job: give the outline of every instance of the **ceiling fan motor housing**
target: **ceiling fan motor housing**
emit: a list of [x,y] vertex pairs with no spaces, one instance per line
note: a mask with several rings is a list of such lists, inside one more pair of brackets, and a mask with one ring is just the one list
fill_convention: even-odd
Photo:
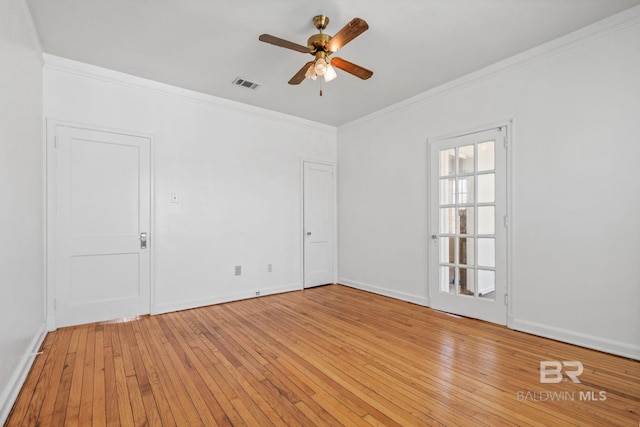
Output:
[[313,18],[313,23],[315,27],[319,30],[319,34],[312,35],[308,40],[307,43],[308,48],[310,49],[312,54],[314,54],[319,51],[325,51],[325,46],[331,40],[331,36],[323,33],[323,31],[327,26],[329,22],[329,17],[322,15],[318,15]]
[[311,51],[312,54],[318,51],[324,51],[326,44],[330,41],[331,37],[328,34],[320,33],[311,36],[308,40],[308,47]]

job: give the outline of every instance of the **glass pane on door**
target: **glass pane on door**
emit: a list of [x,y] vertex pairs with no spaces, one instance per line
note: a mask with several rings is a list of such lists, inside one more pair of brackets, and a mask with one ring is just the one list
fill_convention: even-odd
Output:
[[478,212],[478,234],[483,235],[490,235],[495,233],[495,206],[481,206],[477,208]]
[[469,145],[458,148],[458,175],[464,174],[473,173],[475,169],[475,145]]
[[468,238],[459,238],[458,241],[459,252],[458,264],[465,265],[474,265],[474,252],[475,254],[474,245],[474,239]]
[[458,224],[457,233],[462,234],[474,234],[475,226],[475,208],[471,207],[463,207],[458,209]]
[[440,245],[440,263],[455,264],[455,238],[442,238],[442,241]]
[[453,149],[443,150],[440,153],[440,176],[449,176],[455,174],[455,149],[451,148]]
[[495,271],[479,269],[478,274],[479,297],[484,299],[488,299],[495,300]]
[[494,141],[488,141],[483,143],[478,144],[478,172],[494,170],[495,166]]
[[478,175],[478,197],[477,199],[479,203],[495,203],[495,177],[493,173],[489,174]]
[[473,203],[475,198],[475,178],[472,176],[468,176],[466,177],[458,178],[457,187],[457,203],[462,204]]
[[495,226],[496,222],[495,193],[495,140],[486,141],[440,150],[439,157],[438,201],[439,201],[439,236],[440,291],[444,293],[477,298],[489,299],[495,296]]
[[495,238],[477,238],[478,244],[478,256],[477,262],[479,266],[488,267],[495,267]]
[[468,296],[475,296],[475,270],[468,268],[459,268],[459,275],[458,294]]
[[440,234],[455,234],[456,226],[456,219],[455,215],[456,209],[454,208],[440,208],[440,226],[439,228]]
[[440,292],[445,293],[455,293],[455,267],[449,266],[440,266]]
[[455,186],[456,182],[455,179],[440,179],[440,204],[445,205],[455,204]]

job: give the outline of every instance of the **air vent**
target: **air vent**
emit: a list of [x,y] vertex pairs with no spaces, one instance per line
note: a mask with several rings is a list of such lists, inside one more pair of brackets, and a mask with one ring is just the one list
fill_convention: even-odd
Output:
[[260,84],[250,81],[247,80],[240,77],[237,77],[233,82],[233,84],[247,88],[254,90],[256,90],[259,86],[260,88]]

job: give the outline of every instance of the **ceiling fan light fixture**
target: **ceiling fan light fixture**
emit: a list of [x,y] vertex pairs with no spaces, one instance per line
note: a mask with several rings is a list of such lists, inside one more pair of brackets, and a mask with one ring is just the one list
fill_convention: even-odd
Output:
[[314,65],[315,73],[320,76],[324,76],[327,71],[328,67],[328,65],[326,61],[323,57],[321,57],[316,60]]
[[305,77],[310,79],[312,80],[316,80],[317,76],[315,69],[315,63],[314,63],[310,65],[305,74]]
[[337,77],[337,74],[334,67],[329,64],[327,64],[327,68],[325,73],[323,77],[325,82],[329,82],[333,80]]

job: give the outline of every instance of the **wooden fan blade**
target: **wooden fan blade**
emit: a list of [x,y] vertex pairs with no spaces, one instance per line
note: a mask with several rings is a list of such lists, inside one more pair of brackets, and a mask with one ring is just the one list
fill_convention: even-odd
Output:
[[367,22],[359,18],[354,18],[337,33],[331,38],[326,47],[327,51],[334,52],[341,48],[349,42],[361,34],[369,28]]
[[362,67],[340,58],[331,58],[331,65],[337,68],[347,72],[355,76],[364,80],[369,79],[373,74],[373,72]]
[[289,84],[294,85],[300,84],[305,78],[305,76],[306,72],[309,68],[314,62],[315,61],[310,61],[303,66],[288,82]]
[[311,53],[308,47],[297,44],[274,36],[267,34],[263,34],[259,36],[259,40],[263,42],[269,43],[277,46],[293,50],[303,53]]

